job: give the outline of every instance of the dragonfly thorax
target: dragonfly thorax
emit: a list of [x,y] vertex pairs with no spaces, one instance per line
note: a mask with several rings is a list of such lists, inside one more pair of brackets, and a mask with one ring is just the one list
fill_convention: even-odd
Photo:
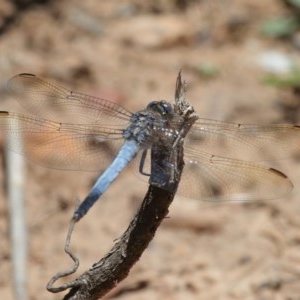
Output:
[[125,139],[130,140],[134,140],[138,143],[145,148],[150,147],[154,143],[162,139],[170,138],[175,139],[175,130],[169,127],[170,122],[174,117],[174,110],[172,104],[165,101],[154,101],[149,103],[146,109],[139,112],[133,114],[130,120],[130,124],[124,131],[123,135]]

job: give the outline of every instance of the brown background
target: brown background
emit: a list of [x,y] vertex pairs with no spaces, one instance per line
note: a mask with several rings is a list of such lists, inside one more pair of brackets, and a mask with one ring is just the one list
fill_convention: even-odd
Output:
[[[261,83],[266,73],[259,62],[261,55],[270,51],[278,51],[297,61],[298,50],[289,40],[279,41],[267,39],[260,34],[262,21],[286,13],[284,6],[275,0],[179,1],[97,1],[93,0],[45,1],[39,5],[31,5],[30,1],[2,1],[0,3],[0,66],[1,110],[22,111],[18,103],[6,95],[5,86],[8,79],[17,73],[26,72],[34,73],[73,89],[117,102],[133,111],[143,108],[151,100],[160,99],[173,100],[175,81],[179,68],[183,68],[183,76],[188,82],[188,98],[202,117],[245,123],[269,123],[286,121],[286,113],[280,109],[281,92]],[[201,208],[198,201],[177,198],[173,203],[170,213],[147,250],[128,276],[107,298],[114,299],[265,299],[300,299],[300,282],[297,278],[300,268],[300,204],[298,195],[300,188],[300,164],[292,159],[278,162],[275,166],[290,176],[295,185],[294,193],[283,199],[248,205],[230,204]],[[54,273],[68,267],[71,263],[63,250],[64,240],[76,197],[83,198],[97,177],[96,173],[78,172],[66,172],[43,168],[28,161],[27,168],[26,210],[29,235],[28,278],[29,299],[60,299],[59,295],[52,295],[45,290],[46,283]],[[141,201],[147,186],[139,182],[130,170],[126,170],[109,189],[102,199],[76,227],[71,247],[81,260],[80,272],[88,267],[108,250],[125,229]],[[0,231],[0,299],[13,300],[11,272],[10,245],[8,235],[8,216],[4,185],[5,173],[1,171]],[[208,79],[196,69],[204,64],[213,65],[220,71],[216,76]],[[290,281],[274,288],[271,283]]]

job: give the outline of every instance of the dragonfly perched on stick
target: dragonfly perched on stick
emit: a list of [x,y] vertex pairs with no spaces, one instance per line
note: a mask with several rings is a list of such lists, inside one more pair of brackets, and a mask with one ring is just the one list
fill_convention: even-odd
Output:
[[[176,175],[173,158],[177,143],[183,143],[185,165],[178,191],[185,196],[213,202],[231,200],[244,201],[274,199],[284,196],[292,190],[293,186],[290,180],[278,170],[261,165],[256,162],[264,159],[264,153],[270,153],[278,159],[288,156],[291,149],[300,154],[300,127],[296,125],[283,124],[261,125],[228,123],[199,117],[187,102],[180,108],[176,102],[179,96],[175,94],[175,105],[165,101],[151,101],[144,110],[133,113],[119,105],[103,99],[71,91],[56,84],[48,82],[32,74],[23,73],[15,76],[8,83],[9,90],[16,93],[20,102],[34,116],[30,116],[4,111],[0,111],[0,129],[11,138],[10,146],[11,150],[24,155],[36,162],[46,166],[59,169],[101,171],[101,175],[73,216],[73,220],[78,221],[100,197],[118,175],[137,154],[141,154],[139,172],[150,177],[150,183],[165,189],[173,189],[172,183]],[[164,146],[169,158],[163,166],[155,164],[155,157],[151,157],[150,150],[159,144]],[[176,85],[181,84],[181,75],[179,71]],[[25,145],[21,148],[20,139],[24,139]],[[107,152],[111,154],[108,159]]]

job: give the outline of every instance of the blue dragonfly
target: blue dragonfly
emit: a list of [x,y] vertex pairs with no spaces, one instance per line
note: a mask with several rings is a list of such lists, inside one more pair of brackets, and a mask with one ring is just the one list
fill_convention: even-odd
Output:
[[[240,201],[265,200],[283,197],[292,190],[293,185],[287,176],[276,169],[257,163],[271,158],[278,159],[291,155],[291,151],[300,154],[300,129],[298,125],[282,124],[260,125],[231,123],[201,118],[192,109],[185,115],[180,114],[174,105],[165,101],[151,101],[145,109],[134,113],[113,102],[69,90],[57,84],[49,82],[32,74],[24,73],[14,76],[8,83],[9,90],[15,93],[20,102],[32,115],[25,115],[4,111],[0,111],[0,130],[10,137],[10,149],[42,165],[53,168],[69,170],[101,171],[100,176],[84,200],[73,215],[73,220],[77,221],[83,217],[91,207],[101,196],[124,168],[138,155],[140,155],[139,172],[147,176],[154,172],[158,174],[166,167],[171,175],[166,179],[151,175],[151,183],[168,190],[172,184],[172,171],[175,167],[172,158],[172,151],[177,143],[184,143],[184,169],[177,193],[188,197],[213,202],[233,200]],[[170,157],[164,166],[151,166],[151,158],[148,151],[158,143],[163,143],[170,149]],[[21,147],[20,139],[24,139],[24,146]]]

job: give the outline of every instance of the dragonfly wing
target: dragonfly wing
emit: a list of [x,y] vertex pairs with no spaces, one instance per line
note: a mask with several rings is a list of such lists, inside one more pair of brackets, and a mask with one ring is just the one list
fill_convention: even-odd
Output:
[[285,196],[292,190],[293,186],[290,180],[282,173],[272,168],[265,167],[255,163],[222,157],[200,152],[196,152],[190,149],[185,152],[185,165],[178,191],[179,194],[191,198],[214,202],[233,200],[240,201],[265,200],[279,198]]
[[300,127],[295,125],[283,124],[263,125],[239,124],[229,123],[205,119],[199,119],[193,126],[185,139],[185,143],[189,148],[198,149],[205,152],[217,155],[239,159],[243,160],[254,161],[272,160],[286,158],[292,155],[291,151],[299,156],[300,150]]
[[2,111],[0,114],[0,131],[4,132],[9,138],[8,147],[13,151],[24,155],[39,164],[49,167],[59,169],[96,171],[104,169],[108,166],[115,156],[123,142],[122,129],[116,125],[113,127],[102,127],[97,124],[74,124],[54,122],[44,119],[38,118]]
[[11,78],[8,83],[8,89],[12,92],[17,94],[20,103],[25,109],[39,117],[41,117],[56,121],[61,121],[73,123],[89,123],[96,122],[100,123],[104,126],[106,124],[117,124],[121,125],[127,123],[131,115],[131,113],[124,108],[114,103],[107,100],[71,91],[57,84],[48,82],[32,74],[22,73]]

